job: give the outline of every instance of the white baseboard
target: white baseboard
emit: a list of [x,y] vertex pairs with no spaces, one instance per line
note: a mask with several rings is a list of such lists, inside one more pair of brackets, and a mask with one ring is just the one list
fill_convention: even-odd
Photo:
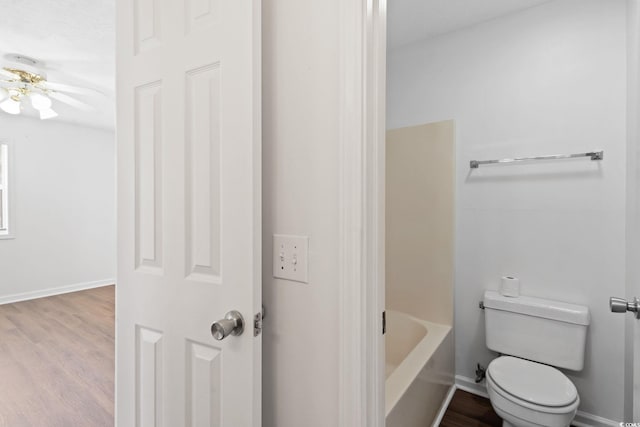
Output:
[[455,383],[458,389],[469,392],[473,394],[479,395],[483,397],[488,398],[488,394],[486,390],[486,386],[484,381],[480,383],[476,383],[474,379],[459,375],[455,375]]
[[[619,427],[620,423],[616,421],[611,420],[591,414],[579,410],[571,424],[577,427]],[[476,384],[473,379],[459,375],[455,376],[456,387],[459,389],[488,398],[485,383]]]
[[4,296],[0,297],[0,305],[35,299],[84,290],[105,286],[112,285],[115,283],[115,278],[107,279],[70,285],[53,288]]
[[620,422],[618,422],[601,417],[581,411],[578,411],[574,419],[571,424],[578,427],[619,427]]
[[457,388],[454,383],[450,388],[434,421],[431,427],[437,427],[439,426],[454,395]]

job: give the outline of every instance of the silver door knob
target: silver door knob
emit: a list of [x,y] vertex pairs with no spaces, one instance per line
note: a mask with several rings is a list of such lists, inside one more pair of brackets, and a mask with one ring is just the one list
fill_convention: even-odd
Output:
[[238,336],[242,334],[244,330],[244,319],[240,312],[234,310],[229,312],[225,316],[225,318],[216,322],[211,325],[211,333],[216,340],[221,340],[230,335]]
[[610,310],[615,313],[634,312],[637,319],[640,319],[640,299],[636,296],[631,303],[626,300],[621,298],[610,297]]

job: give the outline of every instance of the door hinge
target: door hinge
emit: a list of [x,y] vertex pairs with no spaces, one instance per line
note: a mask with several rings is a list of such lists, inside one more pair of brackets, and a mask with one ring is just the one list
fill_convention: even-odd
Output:
[[254,319],[254,337],[256,337],[261,334],[263,327],[263,320],[265,316],[265,308],[263,304],[261,312],[255,314]]
[[382,314],[382,334],[384,335],[386,332],[386,311],[383,311]]

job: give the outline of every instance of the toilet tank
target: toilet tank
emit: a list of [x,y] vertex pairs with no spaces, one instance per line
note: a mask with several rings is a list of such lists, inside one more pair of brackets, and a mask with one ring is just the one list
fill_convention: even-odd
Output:
[[513,297],[505,297],[494,291],[485,291],[484,299],[486,334],[486,344],[489,349],[507,355],[511,355],[557,367],[578,371],[583,369],[587,328],[590,322],[590,317],[588,307],[561,302],[525,296]]

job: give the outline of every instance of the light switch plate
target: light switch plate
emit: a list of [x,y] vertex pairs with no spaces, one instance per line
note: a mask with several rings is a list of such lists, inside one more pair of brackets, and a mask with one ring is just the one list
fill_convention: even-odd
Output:
[[273,235],[273,277],[278,278],[285,279],[304,283],[308,283],[308,236]]

